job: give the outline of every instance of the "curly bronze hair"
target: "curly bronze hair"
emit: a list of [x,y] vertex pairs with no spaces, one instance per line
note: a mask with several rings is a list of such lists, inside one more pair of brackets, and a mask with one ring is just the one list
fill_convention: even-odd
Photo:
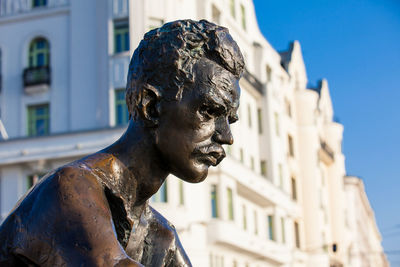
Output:
[[163,25],[162,27],[154,29],[146,33],[133,55],[129,67],[126,91],[126,100],[131,118],[137,119],[138,114],[137,110],[141,102],[142,90],[147,87],[155,87],[160,94],[160,97],[174,98],[177,100],[181,100],[183,89],[188,85],[193,84],[195,79],[193,67],[203,56],[226,69],[239,79],[244,69],[244,60],[242,55],[238,46],[229,33],[228,29],[209,22],[205,20],[196,21],[190,20],[178,20]]

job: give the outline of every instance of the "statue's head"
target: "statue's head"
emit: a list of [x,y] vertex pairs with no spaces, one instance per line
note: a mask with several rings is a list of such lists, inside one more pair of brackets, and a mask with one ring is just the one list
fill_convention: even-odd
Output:
[[226,156],[222,145],[226,144],[230,145],[234,142],[229,125],[239,119],[236,114],[239,104],[240,89],[238,82],[244,68],[244,60],[239,48],[229,33],[227,29],[206,21],[181,20],[165,24],[161,27],[146,33],[132,57],[129,68],[126,97],[131,120],[139,122],[153,135],[154,145],[169,172],[188,182],[199,182],[205,180],[210,165],[216,166]]

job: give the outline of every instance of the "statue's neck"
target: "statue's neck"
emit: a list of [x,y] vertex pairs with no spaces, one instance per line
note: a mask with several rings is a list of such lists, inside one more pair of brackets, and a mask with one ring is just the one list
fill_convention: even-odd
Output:
[[142,210],[143,206],[150,197],[157,192],[169,173],[166,169],[155,147],[152,134],[150,130],[137,123],[130,121],[128,128],[121,138],[113,144],[99,152],[89,157],[91,162],[90,164],[93,169],[102,173],[102,181],[115,195],[123,200],[125,208],[131,215],[135,214],[135,210]]

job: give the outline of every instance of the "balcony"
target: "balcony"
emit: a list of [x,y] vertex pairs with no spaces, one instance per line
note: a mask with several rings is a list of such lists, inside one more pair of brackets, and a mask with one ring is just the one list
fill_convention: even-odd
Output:
[[49,0],[45,1],[39,6],[35,6],[32,4],[33,0],[0,0],[0,17],[7,17],[16,15],[29,13],[35,11],[43,10],[47,10],[52,8],[63,7],[68,5],[69,4],[69,0]]
[[241,251],[258,260],[270,262],[274,264],[284,264],[290,262],[292,256],[291,251],[288,245],[284,245],[260,236],[256,236],[245,231],[244,231],[233,223],[221,220],[213,220],[208,225],[208,242],[212,244],[216,244],[229,247],[229,248]]
[[231,177],[236,181],[237,190],[238,194],[256,203],[262,207],[266,207],[279,205],[285,209],[294,216],[298,216],[300,212],[298,205],[292,200],[289,194],[284,192],[266,178],[256,173],[231,157],[228,156],[223,160],[219,166],[210,170],[210,172],[218,175],[222,174],[226,176]]
[[322,141],[321,140],[320,145],[319,156],[321,160],[322,161],[326,164],[329,165],[333,163],[334,161],[334,152],[332,149],[326,142]]
[[243,78],[247,80],[259,93],[264,94],[263,84],[253,75],[246,69],[245,70],[243,74]]
[[30,94],[45,91],[47,91],[51,82],[51,71],[49,66],[42,66],[40,67],[31,67],[24,69],[23,75],[23,79],[24,89],[25,93]]

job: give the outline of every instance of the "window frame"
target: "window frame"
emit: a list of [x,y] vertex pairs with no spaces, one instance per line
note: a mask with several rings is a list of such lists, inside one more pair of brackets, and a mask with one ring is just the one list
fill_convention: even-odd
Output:
[[274,215],[270,214],[268,216],[267,214],[268,226],[268,236],[269,240],[274,241],[276,241],[275,230]]
[[[50,134],[50,104],[48,103],[42,103],[44,104],[39,104],[31,105],[27,106],[27,135],[31,137],[36,136],[45,136]],[[38,133],[38,131],[36,123],[38,120],[44,120],[44,129],[45,129],[43,133]],[[45,113],[43,114],[36,114],[33,112],[37,112],[39,108],[45,108]]]
[[300,234],[299,223],[295,221],[294,223],[294,227],[295,243],[295,247],[298,249],[302,248],[301,247],[300,238]]
[[243,30],[245,30],[246,32],[247,28],[246,13],[246,9],[244,5],[242,4],[240,5],[241,13],[241,22]]
[[211,197],[211,217],[214,218],[219,218],[219,214],[218,201],[219,203],[218,196],[218,187],[216,184],[212,184],[211,187],[210,195]]
[[[33,68],[46,67],[50,65],[50,46],[49,42],[46,38],[42,37],[36,37],[30,42],[28,50],[28,66],[29,68]],[[43,63],[39,65],[39,57],[43,55]],[[42,42],[44,43],[43,47],[38,47],[41,41]]]
[[285,218],[283,217],[281,217],[281,239],[283,240],[281,240],[284,245],[286,242],[285,224]]
[[[119,88],[118,89],[114,89],[114,101],[115,121],[115,125],[117,126],[121,126],[126,125],[129,121],[129,111],[126,103],[125,96],[125,89]],[[124,98],[119,98],[122,94]],[[122,113],[121,115],[119,111],[123,112]],[[120,106],[121,110],[118,110]]]
[[179,205],[183,205],[185,204],[184,189],[184,185],[182,180],[180,180],[178,181],[179,193]]
[[227,196],[227,205],[228,211],[227,215],[228,220],[233,221],[234,221],[234,207],[233,192],[232,188],[228,187],[227,188],[226,192]]
[[243,203],[242,208],[242,210],[243,230],[245,230],[246,232],[247,228],[247,210],[245,205]]
[[[114,53],[116,54],[125,52],[130,50],[130,42],[129,25],[129,21],[126,17],[125,19],[117,19],[113,21],[113,35]],[[118,37],[120,37],[120,48],[118,45]]]
[[234,0],[230,0],[230,13],[233,18],[236,19],[236,1]]
[[262,110],[263,109],[259,108],[257,110],[258,127],[258,133],[261,134],[263,133],[263,129],[262,116]]
[[295,177],[291,177],[291,194],[292,200],[296,201],[298,200],[297,189],[297,184],[296,179]]
[[289,157],[293,157],[291,158],[295,157],[294,146],[294,142],[293,138],[289,133],[288,135],[288,153]]

